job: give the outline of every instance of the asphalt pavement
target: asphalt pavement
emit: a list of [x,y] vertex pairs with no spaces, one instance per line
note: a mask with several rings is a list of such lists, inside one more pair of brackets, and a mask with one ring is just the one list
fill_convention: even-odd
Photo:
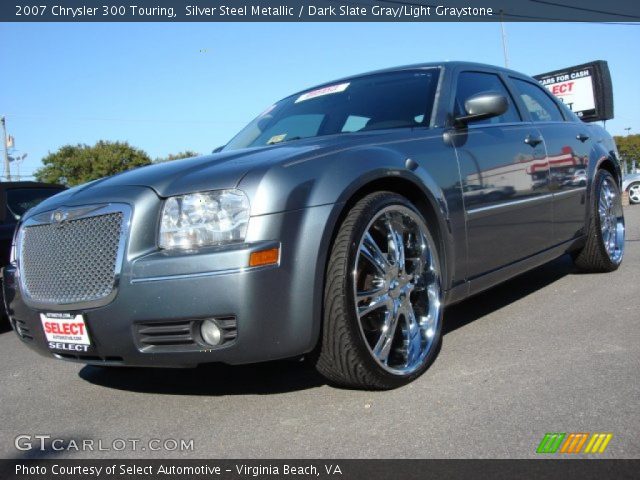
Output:
[[[624,264],[612,274],[580,274],[566,256],[446,310],[444,344],[433,366],[413,384],[390,392],[351,391],[328,386],[307,364],[291,361],[238,367],[210,366],[190,370],[144,369],[103,369],[44,358],[24,347],[11,330],[0,333],[0,458],[435,458],[468,457],[531,458],[546,432],[605,432],[614,434],[602,457],[640,458],[640,206],[626,208],[627,238]],[[82,450],[82,440],[92,440],[94,450]],[[50,436],[42,451],[36,435]]]

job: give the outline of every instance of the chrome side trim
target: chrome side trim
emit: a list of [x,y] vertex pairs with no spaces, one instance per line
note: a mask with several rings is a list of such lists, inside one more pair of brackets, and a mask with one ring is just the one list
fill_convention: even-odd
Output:
[[566,190],[555,192],[553,193],[554,197],[562,197],[574,194],[582,193],[586,192],[587,188],[585,187],[578,187],[580,188],[575,188],[570,190]]
[[512,201],[471,209],[467,211],[467,216],[472,217],[481,217],[488,212],[489,212],[501,209],[506,209],[522,205],[542,203],[552,200],[554,196],[553,192],[548,194],[540,195]]
[[[131,222],[132,210],[131,205],[118,203],[110,203],[98,205],[87,205],[75,207],[60,207],[26,219],[21,225],[16,240],[16,275],[18,283],[24,302],[30,307],[42,310],[53,311],[67,311],[94,308],[106,305],[112,301],[117,295]],[[21,272],[22,254],[22,246],[25,229],[33,226],[57,223],[52,214],[59,211],[64,211],[69,216],[65,217],[75,220],[113,213],[122,213],[123,216],[121,234],[116,258],[113,288],[109,295],[98,299],[87,301],[63,304],[39,302],[30,297],[27,290]]]

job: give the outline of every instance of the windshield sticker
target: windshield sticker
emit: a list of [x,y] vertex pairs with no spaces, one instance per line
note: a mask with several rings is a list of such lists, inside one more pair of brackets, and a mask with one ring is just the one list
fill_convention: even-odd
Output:
[[274,135],[268,140],[267,145],[270,145],[281,142],[283,141],[287,134],[286,133],[284,134]]
[[314,98],[326,95],[343,92],[349,87],[350,83],[341,83],[343,84],[334,85],[322,88],[305,93],[301,95],[296,99],[294,103],[297,103]]

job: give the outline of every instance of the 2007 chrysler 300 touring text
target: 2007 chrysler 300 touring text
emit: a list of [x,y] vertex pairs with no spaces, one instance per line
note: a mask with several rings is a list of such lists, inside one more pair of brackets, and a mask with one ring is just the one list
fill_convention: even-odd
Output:
[[[11,264],[4,271],[5,300],[13,327],[25,344],[51,357],[107,366],[193,366],[207,362],[244,363],[307,355],[331,382],[347,386],[382,389],[400,386],[419,376],[435,357],[440,341],[444,307],[568,252],[585,271],[614,271],[623,259],[624,229],[617,150],[610,136],[600,126],[584,123],[531,78],[509,70],[477,64],[454,62],[403,67],[350,77],[292,95],[270,107],[213,155],[149,166],[73,188],[40,204],[23,217],[16,234]],[[586,171],[587,182],[570,182],[577,170]]]

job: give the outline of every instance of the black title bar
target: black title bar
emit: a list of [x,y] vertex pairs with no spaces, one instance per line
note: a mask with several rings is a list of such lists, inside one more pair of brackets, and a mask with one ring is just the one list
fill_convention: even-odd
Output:
[[172,0],[1,0],[0,5],[0,21],[5,22],[258,22],[334,22],[339,21],[362,22],[384,22],[388,21],[419,22],[539,21],[548,22],[612,22],[633,24],[640,21],[640,3],[620,0],[583,0],[579,1],[555,0],[448,0],[386,0]]

